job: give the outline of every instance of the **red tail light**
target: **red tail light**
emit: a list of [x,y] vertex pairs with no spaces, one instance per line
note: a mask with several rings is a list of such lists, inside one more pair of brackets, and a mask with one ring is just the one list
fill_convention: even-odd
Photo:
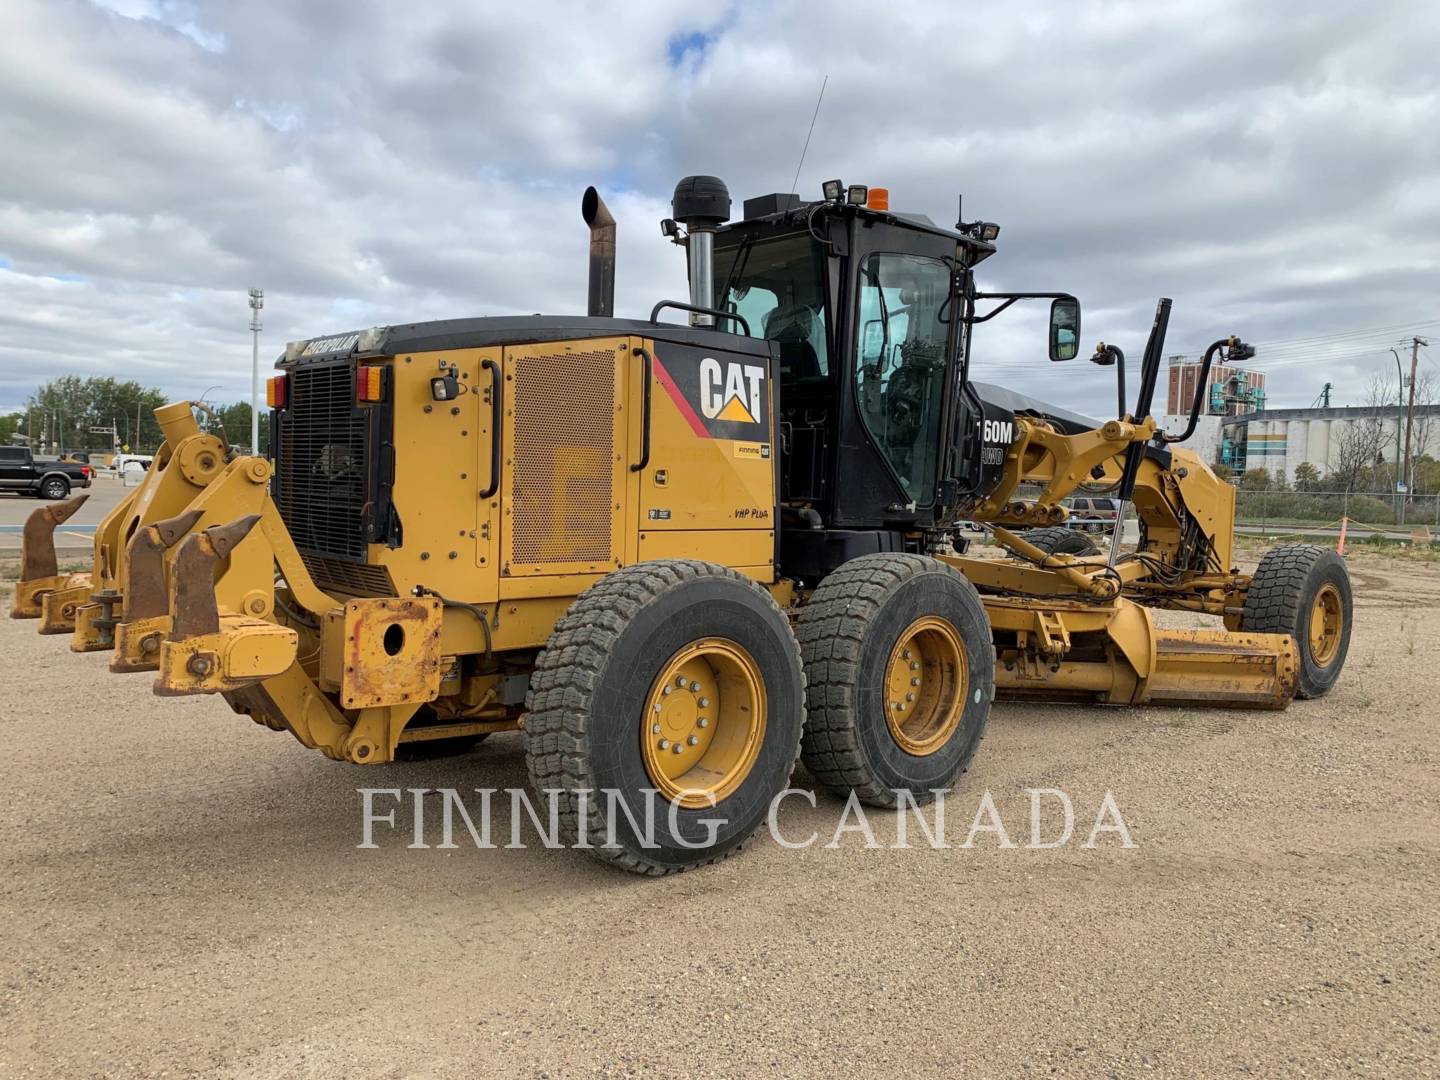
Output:
[[356,400],[360,403],[376,403],[384,400],[384,367],[376,365],[361,365],[356,368]]

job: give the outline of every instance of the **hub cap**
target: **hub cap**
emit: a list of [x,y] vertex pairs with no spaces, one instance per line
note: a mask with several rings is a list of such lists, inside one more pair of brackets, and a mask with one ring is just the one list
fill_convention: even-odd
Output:
[[729,639],[705,638],[683,647],[666,662],[647,696],[640,736],[644,763],[651,782],[667,798],[688,809],[706,808],[732,794],[745,780],[758,758],[765,730],[766,710],[764,683],[757,664],[747,651]]
[[964,647],[954,626],[942,618],[927,616],[914,622],[901,633],[887,664],[885,682],[885,705],[887,726],[896,743],[911,756],[926,756],[934,753],[946,744],[958,725],[968,689],[968,668]]
[[1343,626],[1343,605],[1338,589],[1332,584],[1325,584],[1318,592],[1312,606],[1309,623],[1309,648],[1312,659],[1316,664],[1323,667],[1333,660],[1338,650]]

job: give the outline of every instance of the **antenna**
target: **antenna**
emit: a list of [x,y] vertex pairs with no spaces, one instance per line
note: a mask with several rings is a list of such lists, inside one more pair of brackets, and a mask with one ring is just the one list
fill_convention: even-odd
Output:
[[805,140],[792,184],[791,194],[797,194],[798,180],[808,149],[828,81],[828,73],[823,81],[809,128]]

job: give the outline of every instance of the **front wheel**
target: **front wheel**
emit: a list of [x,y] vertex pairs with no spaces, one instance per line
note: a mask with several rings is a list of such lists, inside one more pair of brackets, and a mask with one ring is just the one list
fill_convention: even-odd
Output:
[[56,501],[64,499],[69,493],[69,484],[63,479],[56,477],[45,479],[40,488],[40,497],[47,500]]
[[983,735],[994,694],[995,654],[987,616],[974,586],[954,569],[932,558],[909,554],[875,554],[850,560],[824,580],[801,611],[798,628],[809,690],[802,758],[816,781],[843,797],[852,791],[871,806],[894,807],[904,791],[917,802],[929,801],[937,789],[948,788],[967,768]]
[[1262,558],[1247,591],[1240,623],[1242,630],[1265,633],[1289,634],[1295,639],[1300,659],[1297,697],[1314,699],[1328,693],[1338,678],[1348,651],[1353,613],[1353,596],[1347,567],[1337,552],[1317,546],[1296,544],[1275,547]]
[[524,731],[527,765],[537,796],[558,795],[562,841],[589,848],[596,857],[638,873],[665,874],[715,861],[741,848],[767,816],[772,798],[785,789],[798,754],[804,704],[804,684],[798,648],[788,622],[765,589],[731,569],[697,560],[663,560],[637,564],[614,572],[580,595],[558,622],[532,673]]

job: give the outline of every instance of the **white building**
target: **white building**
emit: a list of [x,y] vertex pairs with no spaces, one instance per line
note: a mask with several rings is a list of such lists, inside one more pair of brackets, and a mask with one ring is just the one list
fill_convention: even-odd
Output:
[[[1403,452],[1407,409],[1397,406],[1266,410],[1240,416],[1202,417],[1220,422],[1219,445],[1212,451],[1206,443],[1206,460],[1221,461],[1237,471],[1262,468],[1293,483],[1296,467],[1309,461],[1323,475],[1339,465],[1340,450],[1346,429],[1380,421],[1383,441],[1379,457],[1393,464]],[[1412,461],[1424,455],[1440,459],[1440,405],[1415,406],[1410,454]],[[1198,435],[1191,443],[1199,449]]]

